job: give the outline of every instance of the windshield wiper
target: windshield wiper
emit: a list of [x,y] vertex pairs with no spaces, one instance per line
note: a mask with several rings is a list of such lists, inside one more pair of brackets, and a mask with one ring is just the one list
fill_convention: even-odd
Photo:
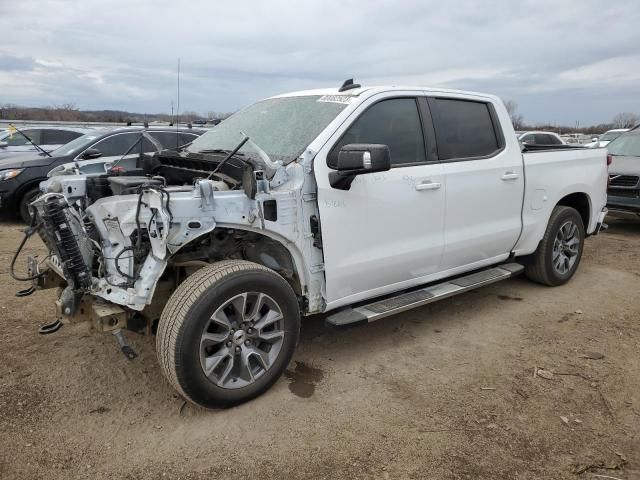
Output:
[[184,150],[194,142],[192,141],[190,142],[189,142],[180,146],[175,150],[178,152],[182,152]]
[[[245,141],[244,139],[242,145],[239,146],[241,147],[237,147],[233,150],[225,149],[208,149],[200,150],[196,152],[190,152],[193,153],[206,153],[204,154],[213,153],[227,154],[226,155],[232,154],[235,156],[245,156],[245,154],[243,153],[238,152],[237,150],[243,146]],[[248,141],[248,136],[247,139]]]
[[[245,134],[243,139],[241,141],[233,150],[228,152],[227,156],[220,162],[207,178],[210,179],[227,161],[233,157],[238,155],[242,156],[242,154],[238,154],[238,152],[245,144],[250,138]],[[222,153],[226,153],[228,151],[215,149]],[[216,151],[211,151],[214,152]]]
[[45,154],[47,156],[51,158],[52,156],[50,153],[45,150],[39,145],[32,140],[32,139],[19,129],[12,124],[9,124],[10,127],[14,129],[19,133],[25,138],[35,147],[41,152]]

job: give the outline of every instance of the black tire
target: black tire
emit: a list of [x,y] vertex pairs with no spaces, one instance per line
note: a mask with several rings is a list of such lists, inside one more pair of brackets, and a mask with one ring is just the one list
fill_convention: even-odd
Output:
[[[583,250],[585,235],[585,230],[582,218],[578,212],[573,208],[565,206],[556,206],[552,212],[544,235],[535,253],[528,258],[525,267],[525,274],[531,280],[549,286],[559,286],[569,281],[575,273],[579,265]],[[578,241],[575,259],[569,267],[567,263],[560,262],[566,269],[565,273],[560,271],[554,266],[554,257],[556,253],[553,248],[561,228],[565,227],[570,222],[576,226],[575,233]]]
[[25,223],[30,224],[32,219],[30,210],[29,205],[41,192],[38,188],[33,188],[26,191],[22,196],[19,203],[18,213],[20,217]]
[[[274,271],[255,263],[238,260],[227,260],[202,268],[185,280],[171,296],[163,311],[158,326],[156,342],[157,355],[163,373],[176,390],[186,399],[205,408],[227,407],[245,402],[262,394],[278,380],[290,361],[299,338],[300,314],[297,299],[290,285]],[[281,313],[282,320],[277,320],[278,328],[284,334],[271,364],[259,372],[260,376],[249,375],[253,382],[238,388],[227,388],[218,384],[206,374],[201,342],[210,327],[214,313],[222,311],[220,308],[244,292],[257,292],[275,302]],[[240,365],[240,357],[243,353],[228,353],[229,371],[233,371],[234,360]],[[232,340],[230,335],[224,342],[217,342],[216,348],[224,349]],[[234,346],[226,351],[236,350],[243,346],[240,342],[240,347]],[[249,301],[245,299],[245,307],[249,309]],[[254,339],[256,349],[260,340]],[[235,334],[242,332],[239,326]],[[225,319],[236,318],[225,315]],[[236,382],[229,373],[231,381]]]

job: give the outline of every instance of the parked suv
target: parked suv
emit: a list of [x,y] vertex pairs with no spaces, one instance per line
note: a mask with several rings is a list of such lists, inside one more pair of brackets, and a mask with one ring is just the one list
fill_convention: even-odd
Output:
[[11,129],[0,133],[0,159],[23,153],[37,153],[41,151],[32,143],[36,144],[43,150],[50,152],[67,143],[91,131],[89,128],[61,127],[48,126],[46,127],[30,127],[20,128],[18,132]]
[[600,136],[596,138],[591,142],[584,145],[585,147],[590,148],[600,148],[605,147],[611,142],[629,130],[630,129],[625,128],[623,129],[615,129],[609,130]]
[[160,151],[165,148],[177,148],[193,141],[207,130],[199,129],[185,129],[127,127],[123,128],[95,130],[77,138],[69,143],[60,147],[49,154],[43,154],[0,159],[0,208],[5,209],[16,209],[25,222],[30,220],[29,204],[39,193],[39,183],[46,179],[49,171],[58,166],[73,161],[81,162],[101,157],[106,162],[117,159],[126,154],[130,158]]
[[621,213],[640,215],[640,125],[613,140],[606,146],[611,164],[609,168],[608,208],[613,211]]

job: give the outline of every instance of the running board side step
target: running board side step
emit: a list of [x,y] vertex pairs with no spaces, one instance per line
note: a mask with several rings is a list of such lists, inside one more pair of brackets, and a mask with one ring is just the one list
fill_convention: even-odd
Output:
[[327,325],[338,327],[345,327],[368,323],[446,298],[486,285],[510,278],[523,272],[524,267],[517,263],[507,263],[489,269],[483,270],[437,284],[431,285],[421,289],[401,294],[358,307],[344,309],[327,317],[325,321]]

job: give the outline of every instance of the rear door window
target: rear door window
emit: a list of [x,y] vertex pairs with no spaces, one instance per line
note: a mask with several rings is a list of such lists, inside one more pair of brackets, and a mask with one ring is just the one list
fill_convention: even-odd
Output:
[[177,132],[170,132],[166,131],[162,132],[156,132],[150,131],[150,135],[160,142],[163,147],[167,149],[175,149],[193,141],[197,136],[192,134],[188,134]]
[[[141,137],[140,133],[133,132],[131,133],[125,133],[115,134],[99,141],[91,147],[99,150],[104,157],[113,156],[120,156],[125,154]],[[136,147],[132,149],[130,153],[137,153],[141,150],[137,144]]]
[[547,134],[535,134],[535,143],[539,145],[552,145],[554,144],[552,136]]
[[337,163],[338,152],[342,146],[349,144],[383,144],[389,147],[392,165],[407,165],[425,162],[426,158],[423,132],[415,98],[395,98],[381,101],[368,108],[349,128],[333,148],[328,159],[328,165],[333,168]]
[[68,130],[47,129],[43,131],[43,138],[42,143],[49,145],[62,145],[66,144],[82,135],[82,133]]
[[436,136],[438,155],[440,160],[460,159],[489,156],[497,152],[500,148],[499,142],[489,106],[487,103],[474,101],[440,98],[429,98],[429,105],[431,112]]

